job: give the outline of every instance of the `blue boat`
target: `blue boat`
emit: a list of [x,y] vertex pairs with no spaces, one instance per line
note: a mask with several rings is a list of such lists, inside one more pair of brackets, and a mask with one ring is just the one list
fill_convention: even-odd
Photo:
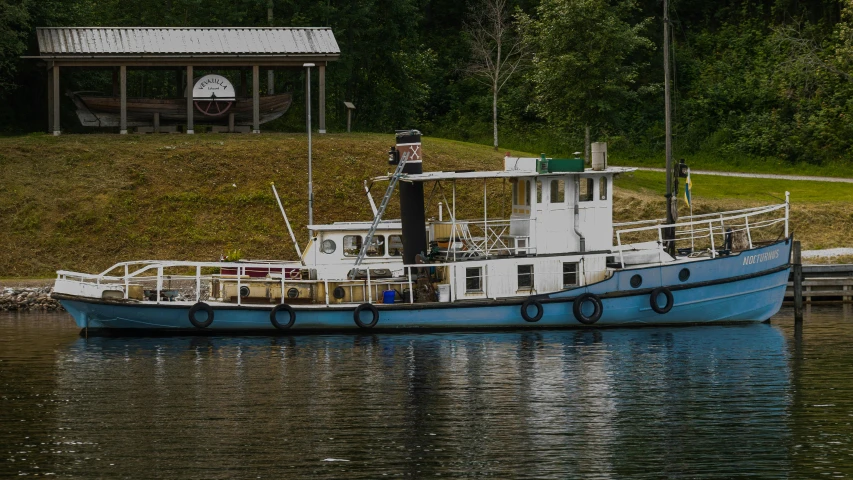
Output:
[[[424,172],[419,131],[402,131],[388,157],[395,172],[372,181],[389,183],[379,208],[374,207],[374,221],[309,225],[310,241],[297,262],[263,261],[219,262],[160,261],[124,261],[97,275],[59,270],[53,294],[71,314],[79,326],[91,332],[313,332],[416,329],[573,328],[751,322],[765,322],[781,308],[790,266],[789,202],[734,211],[681,217],[678,221],[648,220],[617,224],[612,222],[613,178],[633,169],[606,165],[606,144],[594,144],[591,167],[579,159],[505,157],[503,171]],[[459,219],[456,212],[472,208],[457,196],[457,182],[474,182],[483,188],[482,218]],[[511,184],[511,198],[506,199],[509,217],[490,217],[488,186],[503,188]],[[384,221],[381,216],[399,184],[400,220]],[[434,193],[425,199],[425,186]]]

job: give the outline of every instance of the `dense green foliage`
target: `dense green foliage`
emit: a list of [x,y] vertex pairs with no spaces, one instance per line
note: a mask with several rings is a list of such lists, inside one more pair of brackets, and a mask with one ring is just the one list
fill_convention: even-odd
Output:
[[[317,2],[302,0],[155,0],[141,3],[118,0],[0,0],[0,132],[42,131],[46,123],[46,74],[34,60],[21,60],[19,55],[36,53],[35,26],[268,26],[267,9],[272,4],[275,26],[331,26],[343,53],[327,71],[328,127],[333,131],[345,128],[344,100],[356,103],[355,129],[385,133],[395,128],[416,127],[431,135],[487,143],[491,141],[491,91],[464,73],[471,53],[463,27],[471,3],[446,0],[374,0]],[[676,155],[706,154],[735,155],[787,163],[848,164],[853,156],[853,0],[672,0]],[[662,151],[663,131],[661,2],[624,0],[517,0],[510,4],[532,47],[526,69],[515,74],[501,91],[498,105],[502,147],[560,154],[581,150],[583,126],[591,125],[593,140],[608,140],[615,151],[644,158]],[[296,98],[291,113],[264,128],[294,132],[303,129],[303,71],[281,71],[276,78],[276,89],[293,91]],[[167,96],[176,94],[173,72],[131,71],[128,90],[135,95]],[[112,72],[69,70],[62,76],[62,90],[110,90]],[[63,105],[63,129],[80,131],[70,104]]]

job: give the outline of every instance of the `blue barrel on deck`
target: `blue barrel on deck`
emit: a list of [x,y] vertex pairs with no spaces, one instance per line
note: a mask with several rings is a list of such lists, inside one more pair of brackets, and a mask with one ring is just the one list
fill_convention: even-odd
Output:
[[383,292],[383,303],[386,304],[393,304],[395,300],[395,296],[396,292],[393,290],[387,290]]

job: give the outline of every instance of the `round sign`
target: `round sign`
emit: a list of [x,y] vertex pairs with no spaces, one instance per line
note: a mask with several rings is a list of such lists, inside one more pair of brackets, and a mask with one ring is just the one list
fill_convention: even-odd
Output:
[[195,84],[192,91],[193,100],[228,101],[234,101],[236,96],[234,87],[228,79],[220,75],[211,74],[201,77]]

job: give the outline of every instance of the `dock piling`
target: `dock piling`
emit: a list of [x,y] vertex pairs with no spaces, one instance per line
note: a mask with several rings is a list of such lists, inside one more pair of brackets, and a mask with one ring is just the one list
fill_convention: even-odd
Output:
[[799,241],[793,241],[793,262],[794,304],[794,308],[795,324],[801,324],[803,320],[803,307],[802,284],[802,272],[801,249],[801,245]]

